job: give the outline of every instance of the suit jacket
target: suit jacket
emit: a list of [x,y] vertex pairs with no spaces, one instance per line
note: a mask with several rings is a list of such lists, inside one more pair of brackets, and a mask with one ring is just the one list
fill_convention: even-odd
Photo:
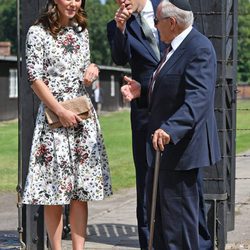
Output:
[[155,130],[160,128],[170,135],[171,139],[170,144],[166,145],[161,158],[161,168],[180,170],[185,170],[213,165],[220,159],[220,153],[214,109],[214,100],[217,68],[215,51],[210,41],[195,29],[193,28],[184,40],[162,68],[156,80],[149,107],[149,133],[147,143],[147,160],[150,167],[152,165],[155,153],[152,147],[151,135]]
[[[140,26],[134,16],[132,15],[130,19],[127,21],[125,33],[124,34],[117,28],[114,20],[107,24],[107,31],[108,39],[110,44],[112,57],[113,61],[118,65],[125,65],[128,63],[130,64],[132,73],[132,78],[141,83],[143,91],[141,97],[131,102],[131,113],[132,129],[140,129],[147,123],[148,119],[147,107],[148,107],[147,99],[148,93],[148,85],[152,74],[157,66],[159,62],[154,52],[150,46]],[[155,12],[159,1],[160,0],[152,0],[152,4]],[[161,53],[164,50],[165,46],[161,41],[159,45]]]

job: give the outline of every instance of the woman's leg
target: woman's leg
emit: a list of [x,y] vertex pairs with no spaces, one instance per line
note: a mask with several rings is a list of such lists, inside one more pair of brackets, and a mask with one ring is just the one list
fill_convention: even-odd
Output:
[[84,249],[86,235],[86,231],[88,214],[88,209],[87,202],[83,202],[74,200],[72,200],[70,206],[70,218],[71,232],[71,236],[73,248],[73,250],[80,250]]
[[45,223],[49,238],[52,250],[60,250],[62,249],[61,245],[61,241],[63,226],[63,210],[61,205],[47,205],[49,206],[44,206],[44,211]]

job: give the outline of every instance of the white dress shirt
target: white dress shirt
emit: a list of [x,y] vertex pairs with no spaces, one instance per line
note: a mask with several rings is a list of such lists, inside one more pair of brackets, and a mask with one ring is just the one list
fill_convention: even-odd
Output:
[[[157,41],[158,44],[159,42],[158,32],[154,24],[154,11],[152,3],[150,0],[147,0],[145,5],[142,11],[140,12],[141,16],[143,16],[147,22],[148,25],[152,31],[153,34]],[[134,13],[135,16],[138,23],[140,24],[140,21],[137,13]]]
[[[192,30],[192,26],[190,26],[187,28],[172,40],[171,45],[172,48],[170,52],[168,53],[164,63],[161,66],[161,67],[158,72],[159,72],[176,50],[187,36],[191,31]],[[152,90],[154,87],[154,85],[155,81],[152,86]],[[154,75],[156,71],[153,74],[153,78],[154,76]]]

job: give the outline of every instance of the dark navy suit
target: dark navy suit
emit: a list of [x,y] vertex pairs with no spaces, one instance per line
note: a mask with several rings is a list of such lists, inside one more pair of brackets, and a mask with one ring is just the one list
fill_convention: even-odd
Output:
[[[217,68],[215,51],[210,41],[195,29],[193,28],[177,49],[172,55],[163,67],[156,79],[149,106],[149,120],[147,146],[147,159],[149,166],[154,166],[155,151],[152,146],[151,134],[156,130],[160,128],[170,135],[171,140],[162,153],[161,158],[159,178],[159,187],[157,201],[154,244],[156,250],[198,250],[211,249],[211,243],[206,246],[199,240],[199,218],[201,199],[201,182],[200,171],[202,167],[214,165],[220,158],[220,153],[214,109],[214,98]],[[153,167],[151,167],[148,174],[148,197],[150,205],[152,185],[153,171]]]
[[[126,65],[126,63],[130,63],[132,74],[132,78],[141,83],[143,87],[143,92],[141,97],[131,102],[131,118],[132,136],[133,152],[136,174],[137,202],[137,215],[139,239],[141,248],[147,248],[148,234],[148,228],[146,207],[145,178],[147,170],[146,153],[146,143],[148,119],[148,102],[147,104],[148,96],[148,86],[151,76],[159,61],[153,51],[135,17],[132,15],[130,19],[127,21],[125,34],[122,34],[118,28],[116,28],[116,24],[114,20],[107,24],[108,39],[110,44],[113,61],[118,65]],[[153,7],[155,11],[159,1],[152,1]],[[160,41],[160,51],[163,51],[165,46]]]

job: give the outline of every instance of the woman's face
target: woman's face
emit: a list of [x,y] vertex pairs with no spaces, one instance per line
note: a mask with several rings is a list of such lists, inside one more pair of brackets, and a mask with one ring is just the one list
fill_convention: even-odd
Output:
[[72,19],[76,14],[81,6],[82,1],[80,0],[54,0],[54,1],[57,6],[58,11],[59,10],[61,19],[61,23],[63,26],[68,25],[70,19]]

